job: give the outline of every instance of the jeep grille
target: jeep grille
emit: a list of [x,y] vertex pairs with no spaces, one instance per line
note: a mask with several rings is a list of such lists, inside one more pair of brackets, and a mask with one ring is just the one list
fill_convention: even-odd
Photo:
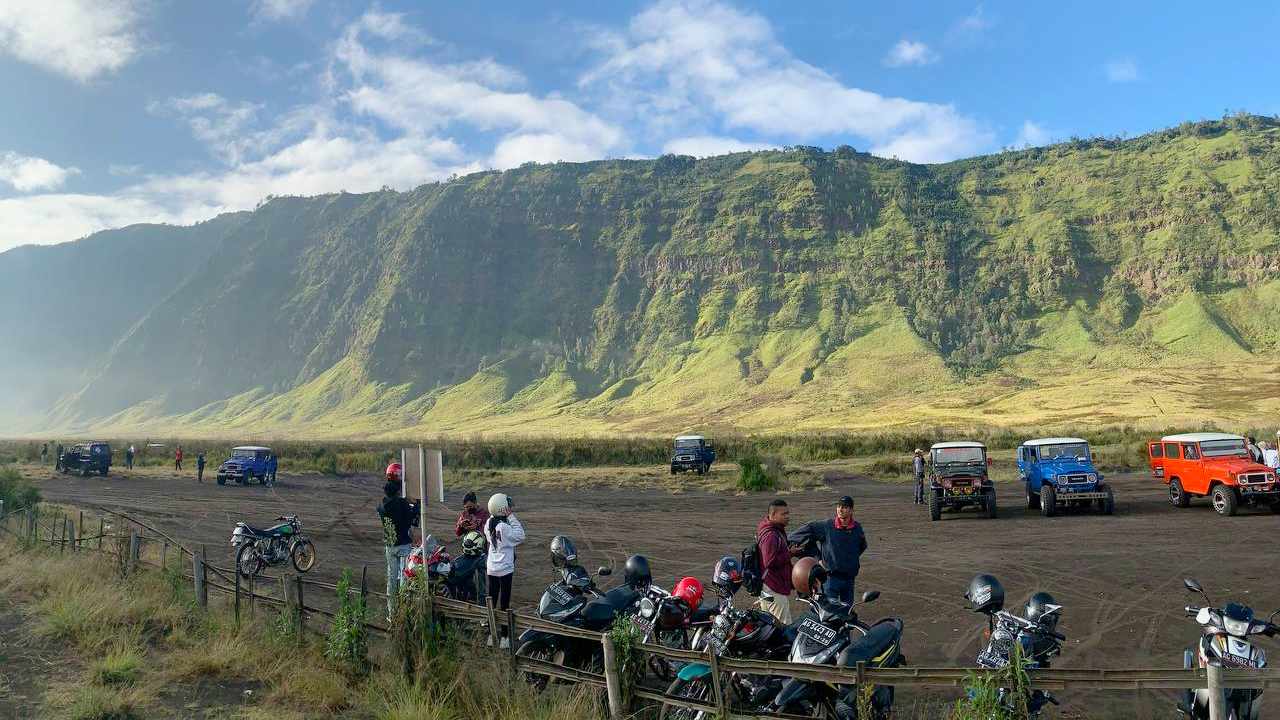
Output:
[[1066,483],[1071,484],[1087,483],[1089,481],[1087,474],[1070,474],[1072,475],[1059,476],[1059,480],[1065,480]]
[[1268,473],[1249,473],[1238,476],[1238,481],[1242,484],[1260,484],[1268,482]]

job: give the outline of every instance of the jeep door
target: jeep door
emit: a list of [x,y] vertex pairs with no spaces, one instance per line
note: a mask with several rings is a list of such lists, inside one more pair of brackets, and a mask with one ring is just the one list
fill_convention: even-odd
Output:
[[1166,485],[1169,481],[1165,468],[1164,444],[1158,441],[1148,443],[1149,462],[1153,477],[1160,478]]
[[1186,472],[1181,456],[1180,447],[1178,443],[1172,442],[1163,442],[1163,447],[1165,475],[1164,480],[1167,484],[1176,478],[1183,484],[1184,490],[1186,488],[1184,476]]
[[1209,490],[1209,481],[1198,444],[1193,442],[1185,442],[1180,444],[1181,452],[1181,460],[1180,477],[1184,490],[1189,493],[1200,495],[1207,495]]
[[1020,479],[1026,483],[1029,492],[1035,493],[1039,493],[1040,480],[1036,472],[1035,461],[1036,463],[1036,448],[1029,446],[1023,446],[1019,448],[1017,456],[1017,463]]

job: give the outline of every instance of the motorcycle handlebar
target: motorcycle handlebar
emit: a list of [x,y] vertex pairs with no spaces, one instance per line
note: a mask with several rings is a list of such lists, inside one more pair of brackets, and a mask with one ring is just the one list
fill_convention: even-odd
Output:
[[1065,642],[1068,638],[1064,635],[1056,632],[1050,632],[1051,636],[1058,641]]
[[1196,606],[1189,605],[1184,607],[1184,611],[1188,617],[1192,617],[1198,614],[1200,608]]

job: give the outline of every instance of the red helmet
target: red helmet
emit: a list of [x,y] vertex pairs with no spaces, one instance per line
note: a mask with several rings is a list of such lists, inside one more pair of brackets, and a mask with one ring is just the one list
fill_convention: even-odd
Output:
[[388,480],[402,481],[404,476],[403,468],[401,464],[397,462],[393,462],[388,465],[385,472],[385,475]]
[[697,610],[702,602],[704,592],[702,584],[695,577],[685,577],[678,581],[672,591],[672,596],[679,598],[688,604],[691,610]]

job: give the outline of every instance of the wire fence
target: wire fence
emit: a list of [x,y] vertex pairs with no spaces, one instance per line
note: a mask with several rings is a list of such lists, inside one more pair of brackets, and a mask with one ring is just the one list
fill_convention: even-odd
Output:
[[[127,573],[144,566],[176,573],[192,583],[198,605],[207,608],[209,589],[231,596],[237,623],[244,611],[254,614],[259,603],[285,610],[296,618],[300,630],[324,632],[317,619],[333,620],[336,612],[307,602],[307,587],[337,593],[335,584],[294,575],[244,577],[237,569],[219,567],[207,561],[204,546],[190,549],[163,532],[123,513],[103,510],[118,521],[110,524],[100,517],[97,532],[84,535],[84,515],[37,507],[7,510],[0,501],[0,531],[24,543],[47,545],[59,552],[95,552],[113,557]],[[795,716],[740,710],[720,679],[731,674],[783,677],[847,687],[882,686],[964,687],[995,671],[973,668],[941,667],[870,667],[861,661],[853,667],[824,666],[717,656],[711,652],[640,644],[641,652],[676,663],[704,663],[712,672],[710,701],[668,694],[664,689],[644,686],[631,689],[632,698],[712,714],[721,718],[786,718]],[[430,625],[444,618],[474,625],[476,630],[489,635],[492,646],[499,647],[500,627],[507,630],[511,671],[606,689],[612,719],[619,720],[628,714],[615,662],[604,662],[603,672],[568,666],[521,654],[515,640],[523,629],[599,643],[606,659],[615,655],[609,634],[549,621],[534,615],[428,595],[426,611]],[[1046,690],[1138,691],[1201,688],[1209,689],[1211,720],[1228,720],[1221,706],[1225,689],[1280,690],[1280,668],[1246,669],[1213,667],[1205,669],[1128,669],[1054,668],[1029,670],[1031,687]],[[364,567],[359,588],[348,589],[365,600],[387,599],[387,594],[369,590]],[[389,627],[365,620],[366,629],[386,636]],[[144,547],[160,557],[158,562],[147,558]]]

